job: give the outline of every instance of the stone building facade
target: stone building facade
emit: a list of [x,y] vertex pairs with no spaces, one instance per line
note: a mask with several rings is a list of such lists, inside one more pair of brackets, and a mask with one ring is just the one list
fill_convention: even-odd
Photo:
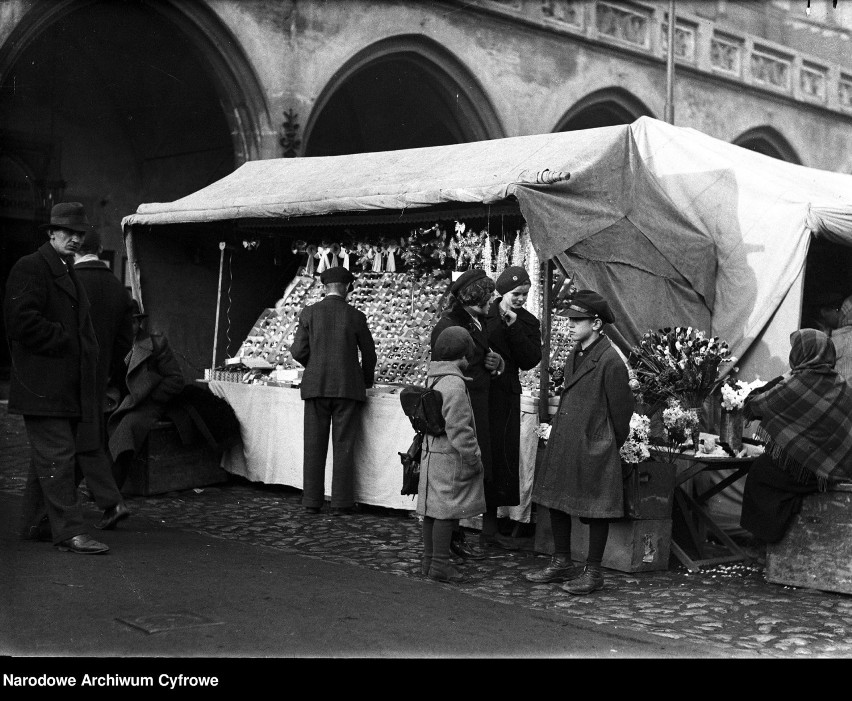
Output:
[[[101,233],[119,276],[125,253],[119,221],[143,202],[175,200],[224,176],[246,160],[406,148],[627,123],[642,115],[665,119],[669,1],[577,0],[197,0],[5,0],[0,6],[0,217],[3,284],[10,264],[42,242],[35,230],[57,199],[83,201]],[[827,0],[675,1],[674,123],[802,165],[852,174],[852,50],[852,3]]]

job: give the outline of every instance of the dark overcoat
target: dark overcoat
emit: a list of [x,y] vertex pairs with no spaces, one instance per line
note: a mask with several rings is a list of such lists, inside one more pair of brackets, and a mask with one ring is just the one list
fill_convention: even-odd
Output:
[[92,421],[101,407],[96,402],[96,387],[98,344],[90,316],[90,304],[82,284],[73,279],[66,264],[48,241],[35,252],[19,259],[9,272],[4,303],[4,317],[11,354],[11,372],[8,411],[14,414],[59,417]]
[[[132,299],[128,291],[103,261],[82,261],[75,265],[76,276],[85,288],[91,304],[90,314],[100,349],[96,389],[96,397],[103,397],[107,386],[111,384],[126,394],[125,379],[126,366],[124,360],[133,345]],[[105,438],[105,421],[101,412],[100,420],[79,425],[77,436],[77,451],[95,450]]]
[[626,440],[635,403],[630,387],[626,365],[609,340],[603,335],[574,374],[573,370],[575,357],[580,350],[578,343],[565,363],[564,387],[557,412],[551,423],[552,427],[543,460],[535,476],[532,499],[536,503],[574,515],[595,518],[617,518],[623,516],[623,483],[619,450]]
[[485,357],[489,349],[489,343],[484,317],[480,319],[482,326],[481,330],[477,327],[469,313],[461,306],[456,306],[443,312],[437,323],[432,330],[430,340],[430,350],[434,355],[434,346],[442,331],[451,326],[460,326],[469,332],[474,342],[474,354],[468,358],[469,364],[464,374],[468,377],[467,386],[475,420],[477,437],[479,443],[484,469],[484,479],[489,482],[492,477],[491,442],[489,425],[489,393],[492,373],[484,367]]
[[499,298],[492,303],[487,316],[488,337],[491,349],[501,355],[506,363],[502,374],[491,377],[489,395],[489,423],[491,431],[491,446],[492,480],[486,487],[486,496],[489,508],[500,506],[513,506],[520,504],[519,467],[520,437],[520,397],[522,389],[519,377],[519,370],[529,370],[538,365],[542,356],[540,320],[524,308],[516,309],[517,317],[513,325],[507,325],[500,316]]
[[351,399],[362,402],[366,400],[366,388],[372,387],[377,359],[374,340],[367,324],[366,316],[338,295],[328,295],[320,301],[303,309],[299,318],[299,324],[290,349],[293,358],[305,367],[300,388],[301,399],[309,399],[322,397]]
[[481,455],[477,439],[472,410],[463,374],[453,361],[432,361],[427,372],[430,384],[435,379],[434,387],[442,395],[442,412],[447,432],[439,436],[425,435],[422,451],[420,479],[418,485],[417,513],[439,519],[471,518],[482,514],[486,508],[482,472]]
[[141,449],[154,422],[161,418],[167,403],[183,389],[185,382],[180,365],[171,350],[166,337],[158,334],[149,334],[142,331],[135,340],[127,364],[126,382],[128,393],[110,417],[107,424],[110,454],[114,460],[124,452],[131,451],[135,454]]

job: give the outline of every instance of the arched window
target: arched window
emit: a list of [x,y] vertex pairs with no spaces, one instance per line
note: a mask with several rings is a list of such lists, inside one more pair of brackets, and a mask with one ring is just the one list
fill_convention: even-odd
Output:
[[418,36],[400,36],[381,41],[362,50],[335,73],[324,89],[305,128],[305,156],[333,155],[443,145],[495,138],[504,135],[491,103],[475,79],[455,57],[435,42]]
[[654,116],[650,110],[637,98],[627,91],[620,88],[609,88],[594,92],[580,100],[567,111],[554,130],[557,132],[629,124],[641,116]]

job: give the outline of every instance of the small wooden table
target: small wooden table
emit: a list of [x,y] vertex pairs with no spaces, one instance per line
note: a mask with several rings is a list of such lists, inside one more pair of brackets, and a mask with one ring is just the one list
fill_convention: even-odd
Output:
[[[739,458],[698,455],[691,452],[680,453],[675,462],[677,468],[675,480],[674,502],[680,510],[687,528],[688,542],[698,554],[697,558],[691,557],[686,550],[687,542],[683,542],[683,533],[679,543],[674,532],[671,547],[672,552],[685,567],[694,572],[700,571],[701,567],[731,562],[745,561],[752,559],[732,539],[716,521],[706,507],[706,501],[746,475],[758,453]],[[686,483],[701,472],[728,470],[734,469],[733,473],[725,477],[710,488],[694,494],[694,485],[687,488]],[[723,550],[722,554],[708,552],[707,536],[709,531],[718,539]]]

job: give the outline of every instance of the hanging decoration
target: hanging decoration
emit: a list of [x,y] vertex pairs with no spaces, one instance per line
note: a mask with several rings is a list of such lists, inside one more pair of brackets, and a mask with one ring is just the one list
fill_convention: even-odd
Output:
[[483,244],[481,262],[482,268],[487,274],[493,278],[495,277],[493,269],[493,249],[492,251],[493,240],[491,236],[486,236],[485,240]]
[[331,244],[329,253],[330,261],[328,267],[337,267],[339,264],[338,257],[340,254],[341,248],[340,244],[335,242]]
[[336,262],[332,262],[334,255],[332,251],[332,243],[325,241],[323,241],[314,257],[318,259],[319,263],[316,269],[317,273],[321,273],[328,268],[336,265]]
[[521,231],[517,231],[512,249],[511,266],[524,267],[525,252],[523,235]]
[[539,291],[540,289],[540,276],[541,268],[538,256],[533,246],[528,232],[528,228],[525,227],[523,234],[523,240],[526,251],[525,260],[525,268],[530,279],[531,283],[531,292],[527,304],[530,312],[539,319],[541,318],[541,306],[542,302]]
[[508,254],[505,241],[500,241],[498,251],[495,269],[495,273],[499,276],[508,265]]
[[305,275],[309,276],[313,276],[315,273],[315,265],[314,261],[317,254],[317,246],[313,245],[307,245],[306,248],[307,257],[307,261],[305,267]]

